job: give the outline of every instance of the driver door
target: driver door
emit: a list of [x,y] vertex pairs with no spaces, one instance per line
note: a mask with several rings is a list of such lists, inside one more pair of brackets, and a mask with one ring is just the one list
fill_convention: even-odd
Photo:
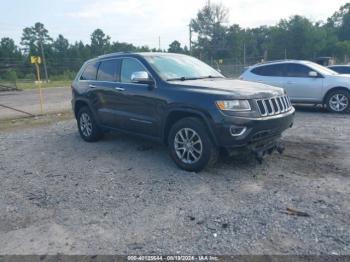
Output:
[[321,74],[317,73],[317,76],[310,76],[310,72],[315,71],[311,68],[305,65],[294,63],[286,63],[285,66],[283,86],[291,100],[294,102],[302,101],[303,102],[313,102],[322,100],[322,91],[324,82],[324,78]]

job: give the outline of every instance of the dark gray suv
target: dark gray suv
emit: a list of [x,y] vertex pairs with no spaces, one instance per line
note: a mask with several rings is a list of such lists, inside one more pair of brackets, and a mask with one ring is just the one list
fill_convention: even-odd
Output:
[[260,159],[267,153],[272,153],[276,148],[281,150],[279,139],[283,131],[293,125],[294,109],[283,89],[260,84],[228,79],[206,64],[190,56],[165,53],[116,53],[103,56],[87,61],[82,67],[72,85],[73,98],[72,103],[81,137],[88,142],[96,141],[108,130],[116,130],[142,136],[163,143],[169,147],[170,155],[180,168],[190,171],[199,171],[216,161],[220,147],[232,152],[244,149],[251,151]]

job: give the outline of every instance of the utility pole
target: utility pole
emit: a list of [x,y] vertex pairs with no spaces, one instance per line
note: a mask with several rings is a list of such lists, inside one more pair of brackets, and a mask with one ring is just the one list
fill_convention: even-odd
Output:
[[192,50],[192,31],[191,22],[189,25],[189,49],[190,55],[192,52],[191,53]]
[[158,41],[159,39],[159,49],[157,50],[161,51],[161,38],[160,35]]
[[244,41],[243,48],[243,62],[245,68],[246,66],[246,46]]
[[47,83],[48,81],[48,76],[46,62],[44,51],[43,46],[42,39],[40,36],[39,43],[41,51],[42,58],[44,67],[44,71],[46,80]]
[[287,49],[285,48],[284,52],[285,50],[284,54],[284,58],[286,61],[287,57]]

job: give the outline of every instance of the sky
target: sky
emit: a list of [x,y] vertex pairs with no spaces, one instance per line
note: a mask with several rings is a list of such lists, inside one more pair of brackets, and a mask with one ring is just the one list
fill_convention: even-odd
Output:
[[[0,0],[1,13],[0,20],[0,37],[11,37],[19,44],[23,28],[34,25],[35,22],[42,22],[49,31],[50,36],[54,38],[61,34],[71,42],[81,40],[85,43],[89,43],[91,34],[95,28],[100,28],[115,41],[132,43],[138,46],[147,45],[152,48],[158,46],[160,37],[162,49],[166,49],[173,40],[177,40],[184,45],[188,45],[188,25],[190,20],[195,17],[199,9],[205,5],[208,0],[103,0],[96,1],[87,0]],[[230,9],[229,24],[235,23],[243,27],[256,27],[262,25],[275,25],[280,19],[289,17],[296,14],[305,16],[313,21],[324,21],[349,0],[220,0],[210,0],[214,3],[221,3]]]

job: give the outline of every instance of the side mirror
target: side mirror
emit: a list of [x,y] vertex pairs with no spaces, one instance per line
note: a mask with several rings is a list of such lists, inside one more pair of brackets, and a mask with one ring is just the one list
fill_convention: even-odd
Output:
[[150,78],[149,74],[145,71],[140,71],[132,73],[131,78],[131,82],[134,83],[148,84],[150,85],[154,83],[153,79],[151,78]]
[[314,71],[310,71],[309,73],[309,77],[318,77],[318,73]]

